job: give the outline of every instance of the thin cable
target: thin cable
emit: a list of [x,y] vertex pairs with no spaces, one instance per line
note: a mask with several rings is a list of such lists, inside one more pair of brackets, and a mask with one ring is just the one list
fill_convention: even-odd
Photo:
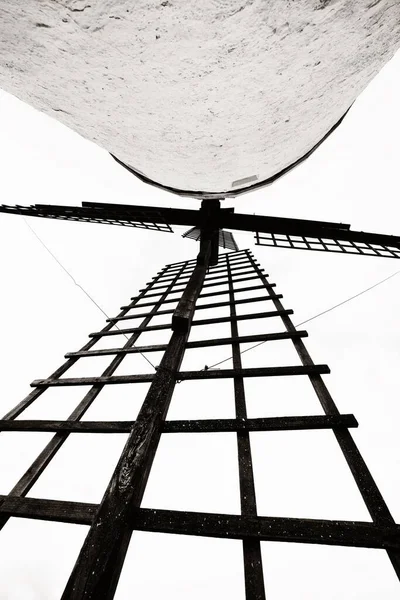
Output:
[[[309,322],[323,315],[328,313],[341,306],[377,287],[383,283],[394,277],[400,273],[400,269],[382,280],[365,289],[360,292],[329,308],[295,325],[296,328]],[[240,355],[266,343],[267,340],[264,340],[240,352]],[[202,370],[207,370],[212,369],[217,366],[226,362],[232,358],[232,356],[216,363]]]
[[[32,233],[40,243],[66,274],[73,282],[102,313],[107,319],[111,319],[108,315],[104,310],[88,292],[84,288],[81,284],[79,284],[73,276],[55,255],[26,220],[23,216],[23,220]],[[139,352],[144,359],[156,370],[156,368],[153,364],[143,353]],[[121,332],[121,330],[117,324],[114,324],[115,328]],[[124,333],[121,334],[129,341],[129,337]],[[135,343],[132,347],[136,348]]]

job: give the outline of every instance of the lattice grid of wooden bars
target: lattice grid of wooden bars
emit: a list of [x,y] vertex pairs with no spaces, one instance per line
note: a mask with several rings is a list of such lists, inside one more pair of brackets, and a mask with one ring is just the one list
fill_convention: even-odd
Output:
[[[243,540],[243,550],[246,596],[249,600],[265,598],[260,541],[279,541],[324,544],[385,549],[400,578],[400,528],[394,521],[349,431],[357,422],[352,414],[340,414],[320,375],[330,373],[327,365],[314,365],[303,343],[306,332],[296,330],[290,318],[292,311],[284,309],[279,296],[249,250],[221,255],[218,264],[208,270],[200,296],[211,300],[197,306],[192,326],[211,325],[209,339],[185,342],[186,349],[220,346],[232,354],[233,368],[216,370],[180,371],[173,375],[172,392],[176,381],[227,378],[233,382],[236,415],[234,419],[183,420],[169,421],[160,416],[160,433],[237,432],[237,440],[241,506],[241,515],[212,514],[193,512],[141,509],[139,499],[128,521],[121,526],[127,530],[119,561],[107,563],[109,569],[114,569],[116,581],[102,597],[112,598],[133,529],[147,531],[207,536]],[[81,419],[105,385],[154,381],[156,377],[171,376],[164,365],[155,372],[125,375],[113,375],[127,354],[166,352],[168,344],[136,345],[142,333],[171,328],[171,323],[152,325],[150,320],[157,315],[172,315],[179,297],[194,270],[196,260],[166,266],[102,331],[90,334],[90,341],[79,351],[66,354],[67,361],[48,378],[33,382],[33,391],[1,420],[1,431],[38,431],[55,432],[54,436],[7,496],[0,496],[0,519],[2,528],[11,516],[85,524],[95,524],[100,505],[44,499],[26,498],[27,494],[66,440],[70,432],[111,433],[134,431],[135,422],[94,422]],[[332,429],[370,514],[373,522],[355,522],[258,516],[249,432],[256,431],[323,429]],[[248,377],[276,377],[286,375],[308,377],[326,415],[261,418],[247,418],[244,381]],[[66,421],[15,419],[51,386],[81,386],[87,392]],[[264,341],[271,343],[284,339],[291,340],[301,362],[301,366],[242,368],[240,344]],[[94,356],[110,356],[110,363],[101,376],[77,378],[62,377],[77,361]],[[238,321],[265,317],[281,318],[282,332],[239,336]],[[271,311],[237,315],[238,305],[270,300]],[[229,317],[201,318],[202,309],[229,307]],[[212,325],[223,322],[230,323],[230,337],[214,339]],[[128,337],[124,347],[113,347],[113,337],[122,333]],[[96,350],[96,342],[106,336],[110,337],[110,348]],[[143,320],[138,328],[123,327],[126,320],[139,317]],[[63,598],[80,597],[71,583]],[[148,472],[157,446],[157,440],[154,448],[149,450]],[[254,292],[251,298],[237,299],[237,293]],[[221,295],[228,295],[228,300],[218,301]],[[225,288],[214,292],[213,288],[221,285]],[[97,550],[108,553],[106,547]]]
[[324,251],[365,256],[374,256],[388,258],[400,258],[400,251],[398,247],[385,244],[369,243],[365,241],[348,240],[344,240],[339,237],[337,239],[297,235],[281,234],[276,234],[272,233],[268,234],[255,232],[256,245],[285,248],[290,248],[300,250]]

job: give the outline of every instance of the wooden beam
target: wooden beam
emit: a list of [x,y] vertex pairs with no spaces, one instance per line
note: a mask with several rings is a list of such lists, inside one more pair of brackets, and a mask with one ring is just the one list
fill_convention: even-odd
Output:
[[99,506],[94,504],[52,500],[32,498],[27,498],[19,496],[12,496],[0,495],[0,515],[2,518],[17,517],[50,521],[57,521],[67,523],[90,525]]
[[[95,350],[72,352],[65,355],[67,357],[86,357],[107,355],[156,352],[164,351],[168,344],[160,344],[158,345],[138,346],[131,348],[115,348]],[[233,339],[234,342],[243,343],[251,343],[265,341],[272,341],[288,339],[292,339],[295,337],[307,337],[308,333],[304,330],[293,332],[281,332],[277,333],[242,336]],[[217,338],[210,340],[201,340],[194,342],[188,342],[185,348],[190,349],[223,345],[231,345],[233,338]]]
[[[163,330],[172,328],[169,323],[151,326],[121,329],[112,330],[108,330],[104,332],[93,332],[89,334],[89,337],[94,337],[113,336],[123,334],[128,334],[138,332],[138,331],[143,332]],[[293,310],[286,310],[282,311],[269,311],[236,316],[235,320],[240,321],[247,320],[251,320],[263,318],[270,318],[279,317],[283,315],[288,315],[293,314]],[[211,325],[226,322],[230,322],[231,317],[218,317],[209,319],[195,320],[191,322],[193,326]]]
[[139,530],[146,531],[234,539],[253,539],[263,541],[274,541],[373,548],[400,550],[400,525],[382,526],[367,522],[339,521],[270,517],[231,515],[186,512],[180,511],[145,509],[139,509],[134,518],[134,528]]
[[[136,318],[142,318],[148,316],[149,313],[141,313],[137,314],[129,314],[122,317],[108,318],[106,322],[113,322],[111,323],[120,322],[126,320],[130,320]],[[216,308],[230,306],[231,302],[228,301],[224,302],[219,302],[196,306],[196,311],[206,309]],[[242,304],[258,302],[272,300],[272,296],[260,296],[262,297],[251,298],[247,298],[235,301],[235,304]],[[175,309],[166,310],[158,311],[155,316],[166,315],[175,313]],[[283,296],[279,294],[279,298],[283,298]]]
[[210,263],[211,251],[211,240],[201,241],[201,246],[197,261],[197,265],[192,274],[173,314],[172,319],[172,330],[175,332],[187,333],[190,329],[195,311],[196,302],[199,296],[205,280],[208,264]]
[[[281,431],[327,429],[342,427],[350,428],[359,426],[353,414],[330,416],[321,415],[309,416],[300,416],[242,419],[178,420],[166,421],[162,429],[162,433],[192,433],[260,431]],[[129,433],[136,421],[69,421],[41,420],[0,420],[0,431],[11,431],[30,432],[34,431],[55,432],[61,431],[75,433]]]
[[[256,286],[249,286],[239,289],[235,289],[235,293],[251,291],[262,289],[265,290],[265,285],[258,285]],[[228,291],[219,291],[215,292],[200,294],[199,298],[211,297],[221,295],[228,295]],[[145,303],[141,303],[136,308],[141,308],[147,306],[152,306],[158,304],[158,300],[153,302]],[[171,299],[163,301],[163,305],[170,303],[174,303],[178,301],[178,299]],[[120,310],[129,309],[129,306],[123,306]],[[270,286],[276,287],[275,282]],[[133,297],[132,300],[138,299],[137,297]],[[199,308],[199,306],[196,307]]]
[[[236,279],[235,282],[236,283],[253,280],[259,278],[258,275],[251,275],[249,276],[244,277],[241,279]],[[211,283],[205,283],[203,287],[206,288],[214,287],[223,285],[227,285],[224,283],[217,282],[213,282]],[[169,294],[182,292],[185,290],[185,286],[180,288],[175,288],[169,292]],[[160,293],[156,293],[146,294],[146,298],[157,296],[163,292],[158,292]]]
[[[176,374],[177,380],[181,381],[188,380],[233,378],[236,374],[243,377],[265,377],[320,374],[329,374],[331,369],[326,365],[300,366],[293,366],[256,368],[243,369],[238,372],[232,369],[193,371],[182,371]],[[50,386],[55,387],[88,385],[92,386],[97,385],[106,385],[136,383],[151,382],[155,379],[155,374],[137,375],[102,376],[94,377],[72,378],[48,379],[36,380],[31,383],[31,387],[39,387]]]
[[[255,539],[263,541],[277,541],[383,549],[400,551],[400,525],[382,526],[367,522],[251,516],[206,513],[140,508],[133,513],[132,524],[134,529],[144,531],[233,539]],[[1,495],[0,500],[0,514],[6,516],[91,525],[99,506],[95,504]]]

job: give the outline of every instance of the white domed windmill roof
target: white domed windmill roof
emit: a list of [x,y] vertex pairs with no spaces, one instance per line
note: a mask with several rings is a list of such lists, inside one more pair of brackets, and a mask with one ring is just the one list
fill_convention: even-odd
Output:
[[176,1],[78,0],[28,0],[16,8],[15,2],[2,0],[0,86],[104,148],[135,173],[149,181],[184,194],[217,197],[234,195],[272,181],[307,157],[339,123],[362,90],[392,56],[399,45],[400,31],[399,6],[397,2],[362,0],[355,2],[341,0],[255,1],[232,2],[223,0]]
[[[353,415],[339,413],[320,375],[330,372],[326,365],[314,365],[303,343],[306,332],[297,330],[265,274],[248,250],[239,251],[230,229],[254,232],[259,245],[400,259],[400,236],[353,231],[348,224],[242,214],[221,206],[220,201],[272,183],[306,159],[341,124],[354,101],[400,46],[400,2],[393,0],[135,0],[26,0],[22,3],[0,0],[0,87],[106,150],[118,164],[143,181],[176,194],[202,200],[201,210],[179,208],[83,202],[80,207],[52,205],[0,206],[2,213],[116,225],[171,232],[173,224],[191,227],[185,235],[201,242],[198,259],[166,266],[102,331],[90,334],[91,339],[80,351],[67,354],[67,362],[48,378],[33,381],[34,390],[0,421],[0,431],[48,431],[56,434],[8,495],[0,496],[0,528],[13,516],[89,525],[90,529],[62,597],[66,600],[109,600],[114,594],[133,530],[242,540],[245,589],[248,600],[265,599],[260,541],[282,541],[384,549],[400,578],[399,526],[394,521],[348,429],[358,426]],[[372,520],[364,522],[261,516],[257,514],[250,431],[332,429]],[[164,433],[237,432],[241,514],[235,515],[147,509],[140,506],[160,438]],[[70,433],[125,433],[130,435],[100,504],[26,497]],[[247,418],[244,379],[302,375],[310,380],[324,414],[251,419]],[[230,378],[234,384],[235,419],[166,421],[176,382]],[[82,416],[105,386],[149,382],[149,389],[135,421],[81,421]],[[24,411],[47,389],[65,386],[89,386],[89,391],[66,421],[24,420]],[[242,343],[273,343],[279,339],[293,343],[300,365],[242,368]],[[231,369],[180,370],[186,349],[228,346],[232,361]],[[116,370],[128,354],[163,352],[160,364],[151,374],[121,374]],[[106,372],[97,377],[62,377],[79,360],[111,356]],[[229,323],[229,337],[191,340],[191,326],[220,324]],[[136,345],[140,334],[172,329],[168,344]],[[238,322],[263,320],[257,333],[243,334]],[[262,329],[272,316],[281,318],[284,331]],[[204,309],[225,309],[230,316],[201,318]],[[235,312],[256,301],[262,307],[268,299],[264,312]],[[123,332],[125,345],[117,347],[111,341]],[[235,252],[219,255],[219,246]]]

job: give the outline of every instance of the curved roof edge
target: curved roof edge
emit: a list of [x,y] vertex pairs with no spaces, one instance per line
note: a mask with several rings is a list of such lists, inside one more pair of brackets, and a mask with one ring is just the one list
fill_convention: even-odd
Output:
[[270,185],[275,181],[286,174],[308,158],[337,128],[341,124],[353,105],[353,103],[343,115],[331,128],[308,152],[291,164],[272,176],[266,179],[245,187],[223,192],[210,192],[189,190],[181,189],[165,185],[149,178],[145,175],[126,164],[110,152],[111,157],[120,165],[143,182],[154,186],[174,194],[187,197],[196,198],[200,200],[207,199],[222,199],[236,196],[253,191],[256,189]]

